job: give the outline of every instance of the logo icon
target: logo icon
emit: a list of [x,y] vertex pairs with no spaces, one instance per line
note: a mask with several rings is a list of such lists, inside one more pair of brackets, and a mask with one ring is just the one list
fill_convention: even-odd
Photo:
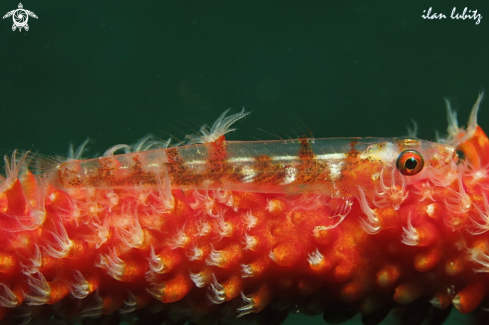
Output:
[[39,17],[36,15],[31,11],[23,9],[23,7],[22,3],[19,3],[18,8],[8,12],[3,16],[3,19],[7,18],[11,16],[13,17],[13,20],[12,31],[15,31],[18,27],[19,33],[23,27],[27,32],[29,29],[29,27],[27,23],[28,21],[28,16],[30,16],[37,19]]

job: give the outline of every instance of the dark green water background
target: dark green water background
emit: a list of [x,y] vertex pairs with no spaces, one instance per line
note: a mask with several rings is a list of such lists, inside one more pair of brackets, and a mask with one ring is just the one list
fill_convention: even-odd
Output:
[[[229,137],[234,140],[289,138],[311,133],[316,137],[364,136],[403,136],[412,119],[418,121],[421,138],[434,139],[434,129],[445,131],[446,121],[443,97],[449,97],[464,123],[479,91],[489,88],[489,7],[486,1],[225,1],[77,1],[25,0],[24,8],[33,11],[40,19],[29,18],[30,31],[11,32],[12,18],[0,20],[0,145],[4,152],[14,149],[28,149],[47,154],[65,154],[70,143],[79,144],[90,137],[91,154],[100,153],[114,144],[131,143],[149,132],[165,139],[171,136],[181,139],[205,123],[212,123],[223,110],[231,107],[235,112],[244,107],[253,113],[237,126],[241,129]],[[448,16],[454,6],[459,13],[467,6],[469,10],[478,10],[483,17],[479,26],[472,20],[425,20],[420,16],[430,7]],[[489,101],[484,101],[479,117],[480,125],[489,130]],[[322,323],[322,319],[293,316],[287,323]],[[18,2],[1,0],[0,15],[17,8]]]

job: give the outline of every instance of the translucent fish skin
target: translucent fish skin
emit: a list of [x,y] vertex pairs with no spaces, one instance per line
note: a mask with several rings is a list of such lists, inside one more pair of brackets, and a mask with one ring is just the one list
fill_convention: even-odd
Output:
[[[139,324],[187,321],[200,324],[279,323],[290,311],[323,315],[327,322],[360,312],[368,325],[380,321],[392,307],[404,306],[406,320],[414,310],[426,309],[427,322],[441,323],[454,305],[462,313],[476,312],[480,318],[488,317],[483,305],[489,289],[489,206],[487,195],[489,188],[489,140],[472,116],[466,131],[452,122],[444,143],[402,138],[307,139],[259,142],[228,142],[223,138],[232,123],[244,116],[244,112],[226,118],[223,114],[209,132],[203,132],[202,142],[186,146],[130,153],[94,159],[47,163],[51,168],[42,172],[27,155],[6,160],[6,173],[0,184],[0,288],[0,323],[14,324],[20,321],[54,322],[61,324],[91,323],[93,317],[113,324],[122,320]],[[405,152],[413,150],[423,158],[422,170],[413,175],[405,175],[398,160]],[[465,158],[459,160],[454,149],[461,151]]]
[[[455,151],[452,146],[415,139],[401,138],[349,138],[307,139],[294,140],[237,142],[219,139],[215,142],[113,156],[87,160],[77,160],[65,162],[55,167],[51,181],[61,184],[61,188],[130,189],[137,185],[147,188],[155,188],[168,179],[171,189],[242,191],[265,193],[318,193],[326,195],[349,196],[356,194],[359,185],[367,191],[373,190],[375,185],[371,182],[358,183],[358,178],[369,178],[381,172],[396,168],[396,159],[403,150],[416,150],[423,156],[428,166],[419,175],[402,180],[408,184],[429,178],[430,174],[437,173],[451,163],[455,158]],[[344,192],[335,194],[340,186]]]

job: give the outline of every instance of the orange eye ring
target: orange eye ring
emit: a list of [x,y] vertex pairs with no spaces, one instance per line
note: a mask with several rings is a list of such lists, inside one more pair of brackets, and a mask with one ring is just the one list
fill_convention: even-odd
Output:
[[414,150],[406,150],[401,152],[398,157],[396,163],[397,168],[401,174],[408,176],[412,176],[418,174],[423,168],[424,164],[424,160],[421,154]]

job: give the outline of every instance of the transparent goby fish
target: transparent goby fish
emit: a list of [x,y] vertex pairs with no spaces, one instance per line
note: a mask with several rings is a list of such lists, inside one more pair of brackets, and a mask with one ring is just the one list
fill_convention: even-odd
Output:
[[[373,187],[385,173],[392,183],[401,182],[406,185],[420,180],[429,178],[452,166],[457,160],[455,149],[451,145],[409,138],[326,138],[322,139],[306,138],[291,140],[259,141],[226,141],[224,135],[230,131],[229,126],[247,114],[242,112],[227,117],[221,116],[209,132],[203,130],[201,136],[190,137],[193,143],[188,145],[114,155],[85,160],[70,160],[52,165],[47,172],[48,177],[51,182],[63,188],[125,188],[137,185],[145,187],[155,187],[164,184],[172,189],[183,189],[241,191],[268,193],[320,193],[335,196],[344,196],[355,195],[359,186],[366,190]],[[404,165],[404,159],[415,169],[415,173]]]

